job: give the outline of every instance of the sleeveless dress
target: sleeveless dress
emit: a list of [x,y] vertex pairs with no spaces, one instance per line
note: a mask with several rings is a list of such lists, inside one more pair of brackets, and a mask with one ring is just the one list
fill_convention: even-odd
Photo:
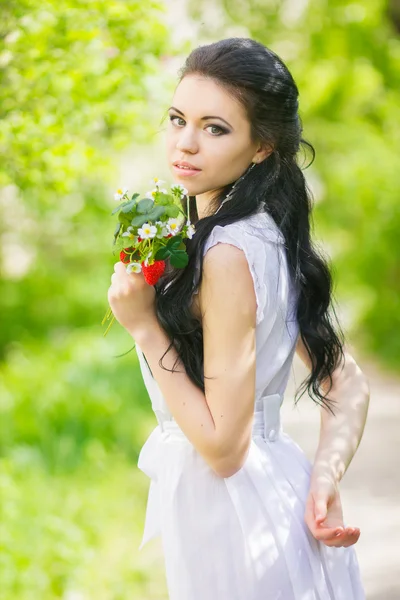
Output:
[[232,476],[224,478],[218,476],[195,449],[173,418],[138,344],[136,349],[142,374],[158,424],[141,449],[137,466],[151,479],[143,537],[140,549],[153,537],[161,535],[169,600],[366,600],[354,547],[328,547],[313,537],[303,519],[312,466],[301,448],[282,430],[280,410],[289,376],[299,331],[296,314],[298,296],[290,278],[286,258],[284,237],[270,215],[262,211],[234,223],[214,227],[205,244],[204,253],[217,243],[231,243],[245,252],[253,279],[257,302],[256,325],[256,388],[252,440],[247,458],[241,469]]

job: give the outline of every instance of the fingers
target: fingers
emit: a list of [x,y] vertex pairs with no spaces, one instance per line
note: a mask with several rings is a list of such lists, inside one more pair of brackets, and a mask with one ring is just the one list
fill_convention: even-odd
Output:
[[357,542],[360,536],[360,528],[347,526],[327,527],[320,523],[310,530],[317,541],[318,540],[329,546],[349,546]]
[[311,532],[315,538],[328,546],[333,546],[337,547],[344,546],[349,546],[357,542],[360,536],[360,529],[356,527],[338,527],[329,528],[321,526],[311,530]]
[[118,262],[114,264],[114,269],[115,273],[120,273],[125,272],[126,274],[126,265],[121,261]]
[[346,527],[343,531],[332,539],[326,540],[322,542],[327,546],[342,547],[340,546],[346,547],[350,546],[356,543],[360,536],[360,532],[359,528]]
[[331,540],[332,541],[336,539],[336,535],[343,530],[339,527],[327,527],[320,525],[315,527],[310,531],[316,539],[322,541],[327,541]]
[[[308,527],[314,538],[328,546],[349,546],[357,542],[360,535],[359,528],[349,527],[344,527],[342,520],[336,519],[337,523],[334,527],[331,521],[330,525],[324,525],[323,521],[327,518],[323,516],[326,503],[322,499],[317,503],[310,494],[306,504],[305,520]],[[318,517],[314,516],[318,513]]]
[[127,271],[127,265],[125,264],[121,261],[120,261],[114,264],[114,272],[120,277],[128,281],[135,281],[140,282],[140,280],[144,280],[144,278],[142,272],[137,273],[133,272],[129,273]]

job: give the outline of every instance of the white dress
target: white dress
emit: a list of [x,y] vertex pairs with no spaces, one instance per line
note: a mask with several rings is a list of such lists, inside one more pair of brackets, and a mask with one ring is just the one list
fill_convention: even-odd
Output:
[[254,403],[253,435],[248,456],[242,468],[230,478],[220,478],[199,454],[174,420],[137,344],[136,349],[143,377],[158,423],[141,449],[137,466],[151,478],[143,537],[140,549],[154,536],[161,535],[164,554],[167,586],[170,600],[366,600],[354,546],[337,548],[324,545],[313,537],[304,521],[305,501],[307,496],[312,465],[302,450],[282,428],[280,421],[280,408],[289,376],[299,330],[295,314],[297,295],[289,276],[282,233],[267,213],[261,212],[231,224],[214,227],[205,245],[204,253],[217,242],[230,243],[242,249],[247,257],[254,283],[257,301],[256,336],[256,393]]

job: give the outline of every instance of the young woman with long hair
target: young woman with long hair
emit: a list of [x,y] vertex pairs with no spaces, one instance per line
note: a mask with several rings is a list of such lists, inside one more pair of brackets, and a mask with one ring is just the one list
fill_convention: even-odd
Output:
[[[303,148],[315,151],[303,138],[298,109],[298,89],[287,67],[275,53],[253,39],[231,38],[195,48],[186,59],[168,113],[165,154],[175,181],[186,188],[195,235],[185,241],[189,259],[186,269],[169,269],[154,287],[146,284],[141,273],[128,274],[122,262],[116,263],[108,297],[115,316],[134,338],[141,369],[158,423],[141,450],[138,465],[151,479],[142,546],[153,537],[161,534],[170,600],[361,600],[365,598],[354,546],[360,535],[359,528],[344,524],[339,484],[361,440],[368,411],[369,387],[367,378],[347,350],[333,306],[332,279],[328,265],[313,246],[310,236],[311,198],[297,154]],[[320,440],[313,465],[281,426],[280,410],[295,351],[311,370],[302,387],[321,408]]]

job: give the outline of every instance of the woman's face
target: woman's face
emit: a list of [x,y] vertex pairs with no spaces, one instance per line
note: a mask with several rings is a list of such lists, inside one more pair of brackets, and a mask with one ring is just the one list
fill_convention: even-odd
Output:
[[[169,118],[166,137],[166,145],[168,165],[175,182],[183,185],[191,196],[197,196],[206,192],[214,192],[235,181],[245,172],[253,160],[259,161],[267,155],[261,151],[256,152],[260,145],[250,141],[250,125],[243,107],[222,88],[212,80],[196,75],[189,75],[184,77],[175,90],[172,102],[172,107],[168,110]],[[178,169],[173,165],[177,161],[184,161],[199,169],[195,174],[188,170]]]

